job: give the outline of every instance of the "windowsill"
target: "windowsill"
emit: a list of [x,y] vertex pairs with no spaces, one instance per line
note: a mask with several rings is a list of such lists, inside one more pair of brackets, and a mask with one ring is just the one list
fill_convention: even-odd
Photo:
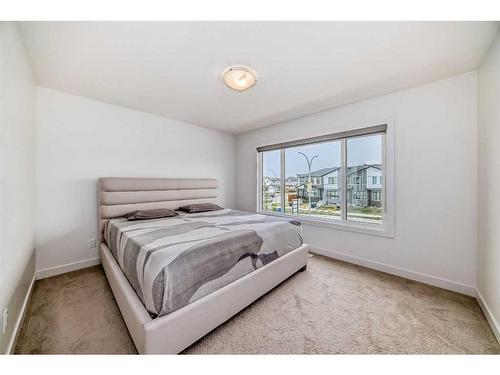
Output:
[[257,213],[270,216],[293,219],[297,220],[306,225],[308,225],[326,228],[337,230],[341,230],[371,235],[388,238],[395,238],[394,230],[390,230],[383,224],[377,224],[357,222],[353,221],[329,220],[317,218],[312,218],[301,216],[285,214],[281,214],[258,210]]

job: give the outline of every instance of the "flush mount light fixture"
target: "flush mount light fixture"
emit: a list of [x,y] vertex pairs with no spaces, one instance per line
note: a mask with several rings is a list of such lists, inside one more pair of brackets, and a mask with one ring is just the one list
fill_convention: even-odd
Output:
[[223,80],[226,85],[230,88],[236,91],[244,91],[254,86],[257,81],[255,72],[253,72],[250,68],[242,66],[234,66],[227,68],[223,75]]

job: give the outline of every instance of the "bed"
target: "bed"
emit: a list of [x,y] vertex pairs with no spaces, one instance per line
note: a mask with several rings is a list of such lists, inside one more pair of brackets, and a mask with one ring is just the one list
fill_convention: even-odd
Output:
[[[219,203],[217,192],[217,179],[110,178],[98,179],[99,252],[107,278],[128,329],[139,353],[150,354],[172,354],[180,352],[295,273],[306,268],[308,246],[302,243],[300,222],[229,209],[204,213],[184,214],[175,217],[131,222],[123,219],[124,214],[137,210],[164,208],[176,209],[182,205],[196,203]],[[214,257],[217,261],[217,270],[212,263]]]

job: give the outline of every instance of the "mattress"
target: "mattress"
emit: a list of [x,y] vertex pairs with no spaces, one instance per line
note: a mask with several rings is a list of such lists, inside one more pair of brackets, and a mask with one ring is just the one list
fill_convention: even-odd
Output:
[[303,241],[301,225],[298,221],[229,209],[217,211],[191,214],[183,213],[176,217],[137,221],[128,221],[124,218],[109,219],[104,229],[104,238],[115,259],[152,318],[170,313],[210,293],[267,264],[302,245]]

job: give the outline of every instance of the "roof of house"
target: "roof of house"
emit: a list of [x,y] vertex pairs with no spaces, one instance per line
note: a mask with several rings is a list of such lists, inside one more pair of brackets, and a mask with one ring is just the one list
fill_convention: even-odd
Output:
[[362,165],[348,167],[348,170],[347,174],[348,176],[359,172],[363,170],[367,169],[371,167],[381,170],[381,164],[364,164]]
[[[331,167],[329,168],[324,168],[316,171],[312,171],[311,174],[312,177],[321,177],[326,175],[336,170],[340,169],[340,167]],[[309,175],[309,173],[304,173],[306,174],[297,174],[298,177],[308,177]]]
[[[376,169],[381,169],[381,164],[365,164],[361,165],[349,167],[348,166],[348,170],[347,174],[348,176],[369,168],[372,167]],[[322,177],[331,173],[341,168],[339,167],[331,167],[329,168],[325,168],[311,172],[311,177]],[[307,177],[310,175],[307,173],[303,174],[297,174],[298,177]]]

